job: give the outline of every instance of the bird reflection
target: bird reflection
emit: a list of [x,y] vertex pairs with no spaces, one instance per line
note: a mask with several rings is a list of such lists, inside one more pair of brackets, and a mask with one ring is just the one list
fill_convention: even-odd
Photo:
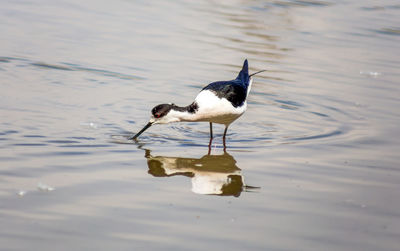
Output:
[[150,150],[146,150],[145,157],[146,157],[149,170],[148,173],[156,177],[168,177],[178,175],[186,176],[191,178],[193,192],[199,194],[204,194],[226,196],[232,196],[239,197],[242,191],[248,191],[255,188],[257,188],[245,185],[241,170],[236,164],[236,160],[229,154],[225,152],[221,155],[210,155],[208,154],[200,158],[187,158],[163,156],[152,156]]

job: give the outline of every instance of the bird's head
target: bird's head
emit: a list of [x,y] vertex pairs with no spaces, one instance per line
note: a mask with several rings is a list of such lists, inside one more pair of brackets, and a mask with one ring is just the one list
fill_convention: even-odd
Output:
[[160,104],[156,106],[151,110],[151,117],[148,123],[144,128],[135,135],[129,139],[134,139],[134,140],[152,125],[155,124],[166,124],[171,122],[175,122],[179,121],[179,118],[174,113],[172,108],[177,106],[173,104]]
[[153,124],[164,124],[172,122],[176,122],[179,120],[174,116],[173,115],[172,109],[175,105],[173,104],[160,104],[156,106],[151,110],[152,117],[151,115],[150,122]]

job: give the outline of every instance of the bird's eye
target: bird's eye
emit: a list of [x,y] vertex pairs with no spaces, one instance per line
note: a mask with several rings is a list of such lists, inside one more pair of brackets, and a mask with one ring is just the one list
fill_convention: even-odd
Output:
[[155,114],[155,117],[158,118],[160,117],[160,114]]

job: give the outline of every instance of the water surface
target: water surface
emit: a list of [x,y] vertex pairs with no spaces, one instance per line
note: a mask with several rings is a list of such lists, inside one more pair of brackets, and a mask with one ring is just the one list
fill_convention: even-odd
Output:
[[[0,10],[0,25],[3,37],[0,41],[0,217],[0,243],[3,250],[135,250],[139,249],[198,250],[211,249],[256,250],[397,250],[400,237],[400,162],[399,97],[400,5],[395,1],[197,1],[112,1],[44,1],[3,1]],[[214,126],[215,138],[208,155],[209,123],[187,123],[153,126],[134,143],[126,138],[141,129],[148,121],[151,108],[160,103],[190,104],[201,88],[211,81],[234,79],[245,58],[249,60],[250,72],[268,69],[254,78],[247,112],[228,129],[226,154],[222,146],[223,126]]]

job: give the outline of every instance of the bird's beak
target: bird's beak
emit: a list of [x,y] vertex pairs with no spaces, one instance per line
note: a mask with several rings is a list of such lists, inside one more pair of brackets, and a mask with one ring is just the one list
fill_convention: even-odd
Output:
[[147,122],[149,123],[145,125],[143,129],[138,132],[137,134],[130,138],[128,139],[132,140],[136,140],[137,136],[138,137],[154,123],[155,122],[149,121],[151,122]]

